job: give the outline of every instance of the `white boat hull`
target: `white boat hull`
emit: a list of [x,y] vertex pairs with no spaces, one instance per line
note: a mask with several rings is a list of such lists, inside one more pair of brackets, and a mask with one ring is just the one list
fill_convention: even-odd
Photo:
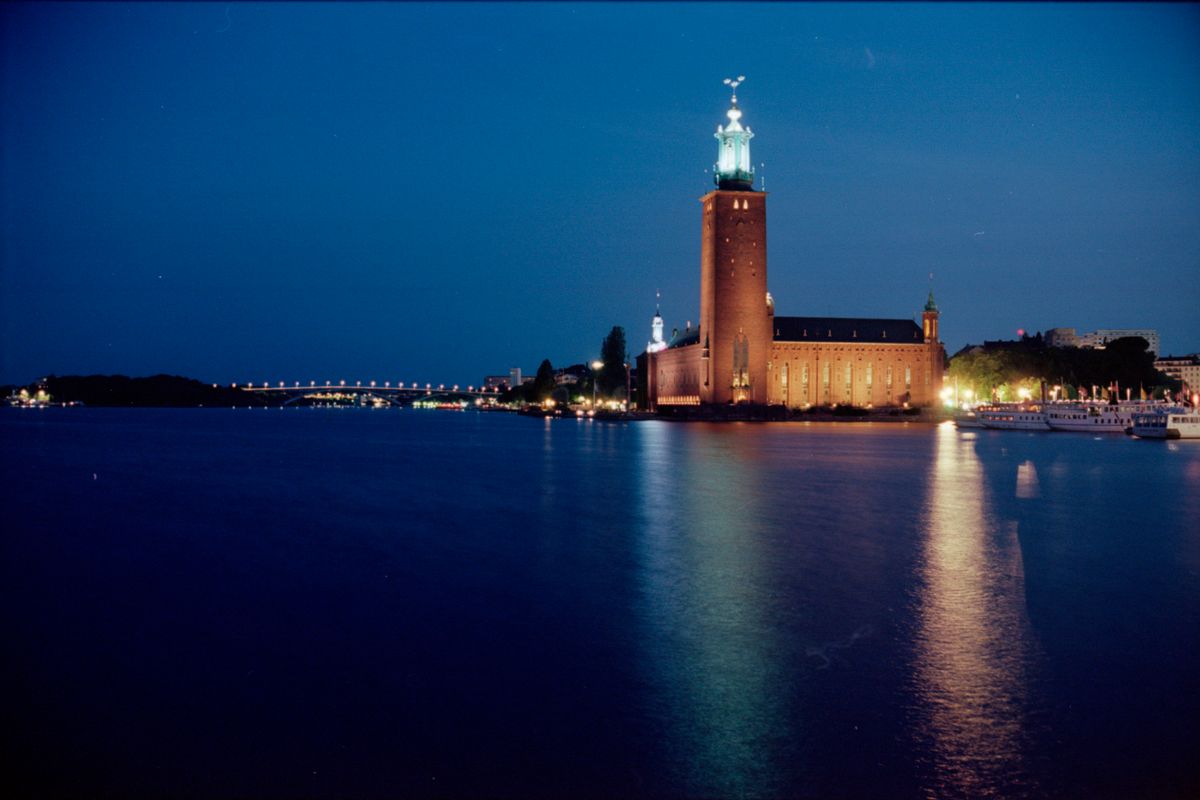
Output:
[[1115,405],[1086,405],[1081,404],[1051,407],[1046,412],[1047,422],[1052,430],[1091,433],[1124,433],[1133,423],[1132,417],[1137,409]]
[[976,410],[976,418],[985,428],[1003,430],[1050,431],[1045,412],[1028,408],[1014,407],[1012,408],[981,408]]
[[1200,439],[1200,414],[1192,413],[1182,414],[1161,413],[1157,414],[1136,414],[1129,432],[1135,436],[1142,438],[1165,439]]

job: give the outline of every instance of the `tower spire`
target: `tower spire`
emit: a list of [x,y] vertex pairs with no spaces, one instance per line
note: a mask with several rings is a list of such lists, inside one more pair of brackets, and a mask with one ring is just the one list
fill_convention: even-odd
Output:
[[748,191],[753,189],[754,171],[750,158],[749,141],[754,135],[748,126],[744,127],[739,123],[743,113],[738,106],[736,90],[745,80],[745,75],[727,79],[723,82],[732,88],[731,106],[726,115],[729,121],[726,126],[718,125],[715,136],[718,140],[718,161],[714,168],[714,181],[720,189]]
[[732,91],[731,103],[735,108],[737,104],[737,100],[736,91],[738,86],[745,81],[745,76],[739,76],[736,79],[726,78],[723,83],[730,86]]
[[668,346],[663,337],[664,323],[660,311],[660,292],[656,289],[656,308],[655,313],[652,319],[652,335],[646,349],[647,353],[653,353],[662,351]]

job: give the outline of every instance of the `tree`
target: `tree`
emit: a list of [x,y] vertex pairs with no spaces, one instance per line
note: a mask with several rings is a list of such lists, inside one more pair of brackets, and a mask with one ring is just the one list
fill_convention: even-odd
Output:
[[612,397],[619,387],[623,392],[626,381],[626,345],[625,332],[621,326],[614,326],[602,343],[601,352],[601,359],[603,366],[597,378],[597,387],[602,395]]
[[556,386],[554,370],[549,359],[544,359],[539,366],[528,399],[532,402],[541,403],[550,397]]
[[949,363],[948,376],[951,384],[974,390],[976,397],[987,400],[994,391],[1001,400],[1013,400],[1022,388],[1037,398],[1040,382],[1044,380],[1047,386],[1062,385],[1065,397],[1072,398],[1077,395],[1076,386],[1085,389],[1089,395],[1093,386],[1103,389],[1115,383],[1121,388],[1122,396],[1126,388],[1139,395],[1144,388],[1148,393],[1167,379],[1154,369],[1154,354],[1147,351],[1148,343],[1141,337],[1121,338],[1108,343],[1105,349],[1048,347],[1034,337],[1026,337],[1019,342],[1003,343],[997,346],[975,348],[956,357]]

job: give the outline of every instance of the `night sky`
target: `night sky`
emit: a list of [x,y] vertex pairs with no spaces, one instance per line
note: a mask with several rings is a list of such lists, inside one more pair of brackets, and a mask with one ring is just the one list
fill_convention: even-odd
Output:
[[746,74],[739,96],[768,192],[769,282],[780,315],[917,316],[933,274],[946,348],[1053,327],[1157,327],[1167,353],[1200,351],[1200,7],[1106,5],[585,5],[209,4],[0,6],[3,39],[2,175],[3,261],[0,270],[0,382],[26,382],[48,373],[175,373],[220,382],[345,379],[479,383],[483,375],[593,359],[611,325],[625,325],[632,353],[644,348],[658,288],[668,329],[698,317],[700,211],[728,101],[722,78]]

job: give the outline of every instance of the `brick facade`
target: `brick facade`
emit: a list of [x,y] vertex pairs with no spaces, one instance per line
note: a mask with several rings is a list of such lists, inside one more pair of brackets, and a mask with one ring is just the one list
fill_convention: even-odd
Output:
[[771,310],[767,302],[766,267],[766,195],[760,192],[716,190],[702,197],[700,345],[702,349],[701,402],[719,404],[742,402],[769,403],[767,370],[772,340]]
[[849,404],[857,406],[930,405],[936,402],[941,389],[943,370],[941,347],[936,342],[915,344],[775,342],[772,352],[771,387],[769,402],[795,408],[817,405]]

